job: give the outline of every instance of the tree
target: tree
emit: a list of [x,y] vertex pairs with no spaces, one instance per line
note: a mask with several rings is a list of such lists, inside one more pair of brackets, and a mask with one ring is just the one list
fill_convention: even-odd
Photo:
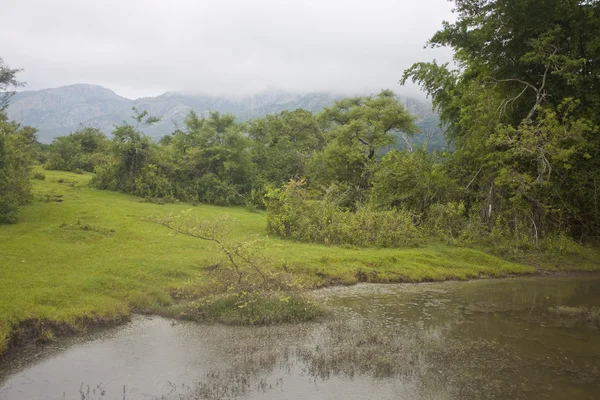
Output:
[[5,112],[9,99],[15,93],[11,90],[23,84],[16,80],[16,75],[19,71],[4,64],[0,57],[0,192],[0,223],[16,223],[18,216],[18,206],[31,200],[31,191],[30,178],[31,172],[33,147],[36,142],[35,128],[23,127],[13,122],[8,122]]
[[415,64],[404,73],[403,83],[410,79],[421,84],[431,97],[446,127],[447,138],[455,144],[461,167],[453,172],[473,196],[468,202],[479,203],[477,207],[488,226],[495,229],[502,223],[507,231],[516,236],[525,231],[535,240],[554,230],[565,229],[578,236],[599,235],[598,217],[595,188],[600,180],[600,139],[596,133],[600,118],[596,110],[600,101],[600,46],[595,33],[600,27],[600,3],[581,0],[526,0],[517,2],[509,0],[455,0],[458,20],[452,24],[448,23],[427,42],[431,47],[446,46],[452,47],[459,69],[450,69],[449,64],[439,65],[435,62]]
[[186,119],[186,129],[175,132],[167,145],[173,161],[173,174],[172,181],[177,184],[176,197],[207,203],[222,205],[244,204],[246,195],[251,191],[255,170],[251,157],[249,141],[241,132],[241,126],[236,123],[234,115],[211,112],[208,117],[199,117],[195,112],[191,112]]
[[13,223],[17,222],[18,214],[18,206],[26,203],[31,200],[31,182],[30,184],[32,161],[32,151],[34,143],[36,142],[35,129],[28,127],[23,127],[13,122],[0,121],[0,223]]
[[[124,122],[122,125],[116,126],[112,133],[113,134],[112,143],[113,161],[101,166],[95,171],[97,172],[91,183],[101,189],[106,189],[132,193],[136,193],[136,181],[145,165],[149,162],[152,144],[151,140],[139,130],[139,125],[149,125],[158,121],[158,118],[149,116],[147,111],[139,112],[134,106],[133,110],[134,114],[133,118],[136,122],[135,126]],[[88,141],[88,146],[92,147],[93,143]]]
[[9,66],[5,64],[2,58],[0,56],[0,116],[4,121],[6,118],[4,112],[8,106],[10,98],[14,95],[14,89],[23,86],[24,84],[16,79],[16,74],[22,70],[17,69],[13,69]]
[[283,111],[277,114],[254,120],[249,123],[246,130],[251,141],[253,162],[258,166],[258,173],[262,182],[278,186],[282,185],[292,178],[297,178],[305,175],[307,162],[314,152],[322,148],[324,142],[324,138],[318,122],[312,113],[301,109],[293,111]]
[[388,90],[384,90],[378,96],[348,98],[337,102],[332,106],[325,109],[319,117],[326,127],[325,132],[327,144],[323,150],[315,155],[309,177],[312,183],[326,186],[337,182],[355,189],[355,201],[360,201],[362,197],[361,192],[367,189],[369,185],[370,169],[377,156],[377,152],[395,141],[394,133],[402,132],[408,134],[414,134],[417,129],[414,123],[414,119],[398,101],[394,93]]
[[436,203],[445,203],[453,199],[456,194],[456,184],[448,175],[440,153],[429,153],[423,149],[418,149],[412,152],[392,150],[375,166],[372,181],[371,204],[378,209],[401,209],[406,210],[420,217],[424,217],[429,207]]
[[104,134],[97,128],[86,127],[68,135],[55,138],[49,150],[48,160],[45,166],[48,169],[71,171],[83,171],[94,172],[95,167],[107,163],[110,143]]

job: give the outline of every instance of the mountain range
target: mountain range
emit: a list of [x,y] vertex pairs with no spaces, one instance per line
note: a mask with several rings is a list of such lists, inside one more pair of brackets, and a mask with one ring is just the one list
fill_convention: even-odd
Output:
[[[317,112],[346,96],[325,92],[307,93],[296,93],[281,91],[269,91],[241,98],[235,98],[167,92],[159,96],[141,98],[133,100],[122,97],[111,90],[100,86],[85,84],[77,84],[50,89],[18,92],[12,97],[8,111],[9,118],[22,124],[32,126],[38,129],[38,137],[41,143],[50,143],[54,137],[68,134],[86,126],[96,127],[109,134],[115,125],[124,121],[131,122],[133,113],[132,107],[161,118],[156,125],[142,128],[146,134],[158,138],[184,127],[183,121],[192,109],[201,116],[211,111],[234,114],[239,121],[246,121],[272,113],[300,108],[310,111]],[[432,110],[430,103],[413,98],[399,97],[410,113],[417,115],[417,123],[426,132],[437,129],[438,117]]]

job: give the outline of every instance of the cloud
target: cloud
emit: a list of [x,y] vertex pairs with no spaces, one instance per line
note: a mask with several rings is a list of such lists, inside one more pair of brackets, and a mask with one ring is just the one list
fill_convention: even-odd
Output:
[[307,0],[295,1],[273,0],[107,0],[99,1],[77,0],[4,0],[0,17],[0,55],[11,66],[26,69],[20,76],[33,89],[85,82],[108,87],[127,97],[154,95],[170,90],[212,94],[241,95],[274,88],[295,91],[375,92],[382,88],[400,89],[397,83],[404,69],[414,62],[435,59],[449,62],[452,54],[446,49],[422,49],[425,42],[441,25],[442,20],[452,20],[451,4],[444,0]]

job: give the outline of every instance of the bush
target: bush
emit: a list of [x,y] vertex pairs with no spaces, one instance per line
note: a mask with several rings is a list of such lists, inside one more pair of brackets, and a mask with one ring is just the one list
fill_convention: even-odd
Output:
[[40,172],[35,172],[33,176],[33,179],[40,180],[44,181],[45,179],[45,174],[44,174]]
[[90,181],[90,185],[98,189],[117,191],[124,191],[118,174],[119,172],[119,166],[116,162],[112,162],[105,165],[98,166],[95,170],[95,174]]
[[57,137],[49,147],[47,160],[44,168],[50,170],[56,170],[71,171],[80,174],[84,171],[93,172],[95,168],[108,162],[109,158],[109,141],[99,129],[93,128],[85,128],[65,136]]
[[308,198],[304,180],[296,181],[292,180],[282,190],[278,189],[269,191],[267,211],[268,231],[278,235],[304,241],[316,242],[328,244],[343,244],[363,246],[390,247],[397,247],[416,246],[424,240],[421,233],[413,222],[413,216],[403,211],[376,211],[363,208],[354,212],[341,210],[338,205],[328,200],[312,200]]
[[0,117],[0,223],[17,223],[19,206],[30,201],[32,197],[31,190],[32,148],[32,144],[35,143],[35,131],[33,128],[23,127],[15,123],[10,123],[4,122]]
[[257,253],[258,247],[255,241],[248,240],[241,242],[231,241],[227,236],[232,223],[227,219],[203,220],[191,217],[185,213],[177,216],[171,215],[150,220],[178,233],[211,243],[221,250],[225,262],[215,264],[205,269],[205,279],[199,284],[193,283],[179,290],[178,298],[194,299],[180,316],[189,319],[203,320],[242,325],[271,324],[286,322],[301,322],[311,320],[322,314],[323,310],[313,302],[301,295],[302,287],[295,283],[291,274],[274,266],[271,261]]
[[582,246],[569,237],[563,233],[551,235],[545,238],[541,241],[540,246],[543,251],[548,254],[555,255],[563,255],[576,254],[580,253]]

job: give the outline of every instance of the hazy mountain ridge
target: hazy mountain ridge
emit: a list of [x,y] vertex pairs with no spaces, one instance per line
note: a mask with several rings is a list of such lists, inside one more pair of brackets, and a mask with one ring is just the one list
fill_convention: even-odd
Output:
[[[19,92],[12,98],[8,113],[10,118],[23,124],[37,127],[40,141],[50,143],[54,137],[67,134],[85,126],[97,127],[109,135],[115,125],[131,119],[133,106],[142,111],[146,110],[152,115],[159,116],[162,121],[151,127],[144,128],[144,132],[154,137],[160,137],[184,126],[183,121],[191,110],[203,115],[211,111],[234,114],[241,122],[273,113],[300,108],[312,111],[319,111],[346,96],[332,93],[294,93],[282,91],[269,91],[242,98],[235,98],[167,92],[155,97],[148,97],[132,100],[121,97],[109,89],[100,86],[84,84],[77,84],[51,89]],[[431,105],[427,102],[411,98],[401,98],[408,111],[416,115],[419,122],[437,120],[437,116],[431,109]]]

